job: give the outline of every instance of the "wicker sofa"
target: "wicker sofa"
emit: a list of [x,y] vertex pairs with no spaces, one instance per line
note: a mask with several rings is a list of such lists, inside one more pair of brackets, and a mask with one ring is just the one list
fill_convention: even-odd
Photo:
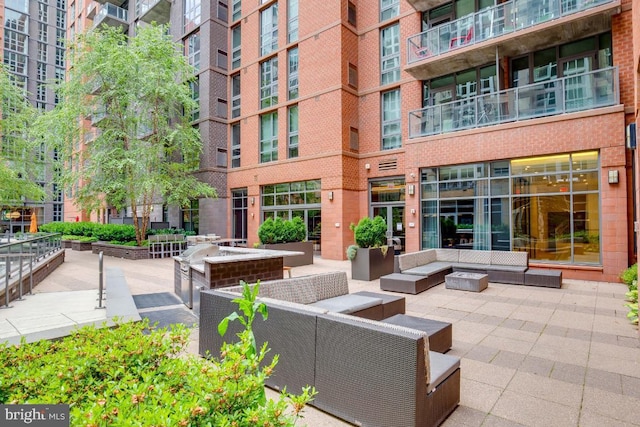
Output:
[[397,273],[418,275],[427,277],[430,287],[444,282],[445,276],[453,271],[471,272],[487,274],[490,282],[518,284],[525,284],[525,273],[528,269],[528,252],[499,251],[442,249],[429,249],[396,256],[395,271]]
[[[306,385],[316,386],[318,394],[311,405],[352,423],[364,426],[437,426],[458,406],[460,395],[460,360],[456,357],[429,351],[428,337],[424,332],[329,310],[321,303],[350,294],[343,292],[347,278],[345,273],[338,272],[261,283],[259,298],[268,305],[269,317],[267,321],[257,320],[253,326],[258,346],[267,341],[272,355],[279,354],[279,362],[273,374],[266,382],[269,387],[280,390],[286,386],[289,392],[298,392]],[[232,322],[224,338],[217,333],[217,324],[238,307],[231,299],[238,297],[238,287],[203,291],[201,295],[199,347],[200,354],[217,357],[223,341],[232,340],[240,330],[239,322]]]

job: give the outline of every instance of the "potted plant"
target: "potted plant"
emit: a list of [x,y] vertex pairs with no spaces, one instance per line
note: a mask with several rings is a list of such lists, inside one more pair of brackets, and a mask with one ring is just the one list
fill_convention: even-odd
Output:
[[292,256],[284,257],[284,266],[292,267],[313,264],[313,242],[305,241],[306,237],[306,227],[301,217],[295,217],[290,220],[284,220],[281,218],[269,218],[262,223],[258,230],[258,235],[262,247],[266,249],[283,250],[303,252],[305,254]]
[[359,221],[357,225],[351,224],[351,228],[354,233],[355,243],[347,248],[347,257],[351,260],[352,274],[352,279],[368,281],[377,279],[382,276],[393,272],[394,266],[394,260],[393,251],[389,254],[387,243],[387,225],[385,220],[380,215],[374,218],[364,217]]

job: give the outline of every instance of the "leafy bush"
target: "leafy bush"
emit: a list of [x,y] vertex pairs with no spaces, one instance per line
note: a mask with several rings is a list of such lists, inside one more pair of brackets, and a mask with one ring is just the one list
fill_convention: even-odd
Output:
[[263,348],[259,353],[251,354],[251,343],[245,332],[237,344],[224,344],[222,360],[215,362],[192,355],[184,354],[189,334],[188,329],[182,325],[174,325],[169,329],[155,329],[146,320],[138,323],[125,323],[112,328],[86,327],[59,341],[41,341],[31,344],[22,343],[15,346],[0,343],[0,404],[25,403],[69,404],[71,426],[145,425],[236,426],[293,426],[303,406],[311,397],[308,390],[297,396],[284,394],[276,401],[264,399],[264,380],[273,369],[275,362],[261,368],[260,363],[267,351]]
[[306,236],[306,227],[301,217],[295,217],[290,220],[284,220],[281,218],[269,218],[262,223],[258,230],[258,236],[262,244],[272,244],[294,242],[299,242],[305,240]]
[[94,237],[84,236],[77,239],[78,241],[84,243],[88,243],[97,242],[98,240],[98,239]]
[[387,241],[386,235],[387,229],[386,221],[381,216],[377,216],[372,219],[368,217],[365,217],[360,220],[357,225],[351,224],[351,228],[354,232],[355,241],[358,246],[362,248],[381,247],[386,245]]
[[40,226],[40,230],[52,233],[60,233],[64,235],[68,235],[94,237],[98,240],[103,241],[115,241],[126,242],[135,241],[135,230],[133,225],[111,224],[104,224],[88,222],[52,222]]
[[85,236],[69,235],[62,235],[61,238],[63,240],[78,240]]
[[630,289],[634,286],[634,282],[636,282],[636,288],[637,290],[638,271],[638,267],[637,263],[626,269],[620,274],[620,278]]
[[627,313],[627,318],[634,324],[638,325],[638,296],[637,283],[635,288],[626,293],[628,303],[624,305],[629,309],[629,313]]

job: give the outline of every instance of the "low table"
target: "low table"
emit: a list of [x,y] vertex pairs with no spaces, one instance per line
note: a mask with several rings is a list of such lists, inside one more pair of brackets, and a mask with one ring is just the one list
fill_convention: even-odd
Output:
[[419,275],[398,273],[393,273],[380,277],[380,289],[386,291],[399,292],[413,294],[417,294],[426,290],[430,287],[428,277]]
[[447,352],[452,347],[452,325],[451,323],[411,316],[403,314],[398,314],[383,320],[382,322],[405,327],[422,331],[428,335],[429,343],[429,349],[436,352],[443,353]]
[[391,295],[372,292],[366,291],[361,291],[359,292],[355,292],[354,295],[358,295],[381,299],[382,301],[382,313],[383,319],[391,317],[398,314],[405,314],[405,297],[401,296]]
[[462,272],[458,271],[449,274],[445,276],[445,287],[448,289],[463,290],[476,292],[480,292],[488,287],[488,275],[480,273]]

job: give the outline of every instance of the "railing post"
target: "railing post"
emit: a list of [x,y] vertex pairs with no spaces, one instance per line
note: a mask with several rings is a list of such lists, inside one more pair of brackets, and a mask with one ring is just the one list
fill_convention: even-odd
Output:
[[21,251],[18,258],[19,268],[19,278],[18,282],[19,292],[18,300],[23,300],[22,296],[23,278],[23,254]]
[[32,294],[33,282],[33,256],[31,256],[29,262],[29,294]]
[[5,255],[5,304],[3,308],[10,308],[9,301],[9,287],[10,265],[10,257],[9,255]]
[[103,299],[103,288],[104,290],[103,281],[103,251],[99,251],[99,285],[98,304],[97,309],[101,309],[105,308],[102,303]]

